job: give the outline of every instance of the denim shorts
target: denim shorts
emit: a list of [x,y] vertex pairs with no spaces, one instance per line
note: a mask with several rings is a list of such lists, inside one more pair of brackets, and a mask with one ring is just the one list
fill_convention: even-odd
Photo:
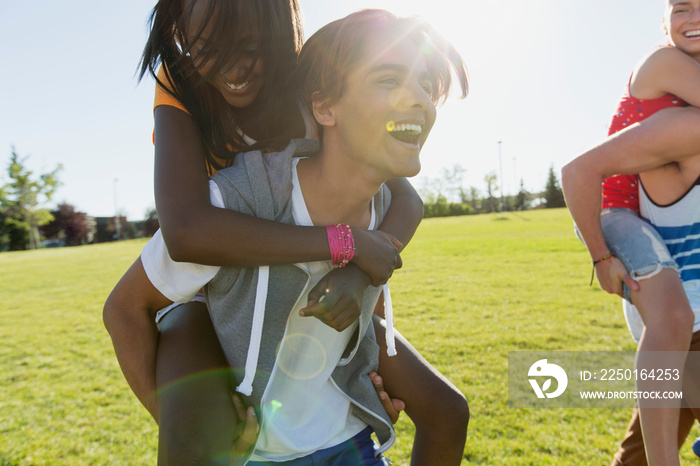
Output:
[[338,445],[325,449],[319,450],[307,456],[293,460],[280,462],[260,462],[250,461],[246,464],[253,466],[274,465],[299,466],[326,465],[331,466],[379,466],[388,464],[383,456],[376,457],[375,454],[376,445],[371,437],[372,429],[368,427],[350,439]]
[[[636,280],[649,279],[664,269],[679,270],[678,266],[670,254],[663,240],[655,228],[643,219],[634,211],[624,208],[607,208],[602,211],[601,218],[602,228],[609,250],[622,261],[631,277]],[[630,289],[624,284],[624,298],[630,301]]]

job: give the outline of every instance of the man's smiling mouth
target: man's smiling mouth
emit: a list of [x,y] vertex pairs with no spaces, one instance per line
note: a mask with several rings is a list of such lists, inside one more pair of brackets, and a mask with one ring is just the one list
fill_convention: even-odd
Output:
[[411,144],[418,144],[423,130],[422,125],[405,123],[396,124],[392,121],[387,123],[386,128],[392,137],[400,141]]

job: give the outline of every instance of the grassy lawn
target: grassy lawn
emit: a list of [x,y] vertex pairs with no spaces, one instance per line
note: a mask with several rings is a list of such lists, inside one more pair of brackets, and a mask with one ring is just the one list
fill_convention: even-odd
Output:
[[[507,406],[507,351],[533,350],[592,351],[633,350],[618,299],[588,285],[590,265],[583,247],[573,235],[571,222],[565,209],[426,220],[403,256],[405,265],[391,280],[397,328],[440,370],[468,396],[472,415],[463,464],[494,465],[608,465],[629,420],[629,409],[514,409]],[[121,374],[101,318],[102,304],[112,287],[141,250],[144,239],[110,244],[0,254],[0,378],[0,465],[156,464],[157,428],[129,390]],[[389,456],[399,465],[408,464],[413,426],[404,416],[398,425],[399,439]],[[682,459],[690,464],[694,458],[688,442],[683,448]]]

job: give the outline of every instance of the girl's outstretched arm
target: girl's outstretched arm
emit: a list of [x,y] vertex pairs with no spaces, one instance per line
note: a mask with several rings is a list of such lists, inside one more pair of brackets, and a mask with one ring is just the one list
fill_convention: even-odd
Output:
[[[155,108],[155,198],[163,235],[172,258],[177,261],[214,265],[258,266],[331,259],[325,227],[306,227],[289,225],[256,218],[232,211],[213,207],[210,202],[203,148],[196,126],[188,114],[173,107],[162,105]],[[356,229],[354,233],[357,252],[354,260],[361,269],[370,275],[373,283],[381,283],[387,279],[399,261],[398,243],[394,237],[381,231],[368,232]]]
[[155,313],[172,302],[163,296],[151,283],[146,275],[140,257],[134,263],[117,284],[107,300],[103,310],[103,318],[104,324],[111,337],[117,358],[126,379],[134,393],[157,422],[158,420],[158,405],[156,395],[155,365],[158,342],[158,332],[155,322]]
[[321,227],[298,227],[255,218],[236,212],[213,207],[210,202],[207,171],[204,161],[204,150],[197,129],[190,115],[173,107],[162,105],[155,108],[155,196],[162,232],[172,258],[177,261],[200,263],[207,265],[229,265],[250,266],[330,259],[330,253],[328,249],[325,229]]
[[411,184],[404,178],[397,178],[385,182],[392,194],[392,201],[389,209],[378,230],[380,230],[397,238],[402,244],[405,247],[412,238],[423,217],[424,211],[424,207],[423,202],[418,194]]

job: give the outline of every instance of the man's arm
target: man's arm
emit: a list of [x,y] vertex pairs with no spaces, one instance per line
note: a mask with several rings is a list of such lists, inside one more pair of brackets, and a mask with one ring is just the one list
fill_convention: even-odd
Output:
[[[603,179],[616,174],[634,174],[654,169],[672,162],[681,162],[700,153],[700,110],[692,107],[661,110],[649,118],[609,137],[601,144],[580,155],[562,169],[562,186],[568,207],[592,259],[597,261],[609,253],[603,234],[600,221],[601,205],[601,183]],[[603,261],[606,268],[615,265],[614,261]],[[600,276],[607,275],[598,270]],[[606,286],[602,286],[607,290],[613,292]]]
[[112,340],[116,355],[123,373],[133,392],[154,418],[158,422],[158,411],[157,407],[155,369],[158,334],[154,318],[157,311],[172,303],[153,286],[146,275],[140,257],[134,263],[117,284],[107,300],[103,310],[103,320]]

